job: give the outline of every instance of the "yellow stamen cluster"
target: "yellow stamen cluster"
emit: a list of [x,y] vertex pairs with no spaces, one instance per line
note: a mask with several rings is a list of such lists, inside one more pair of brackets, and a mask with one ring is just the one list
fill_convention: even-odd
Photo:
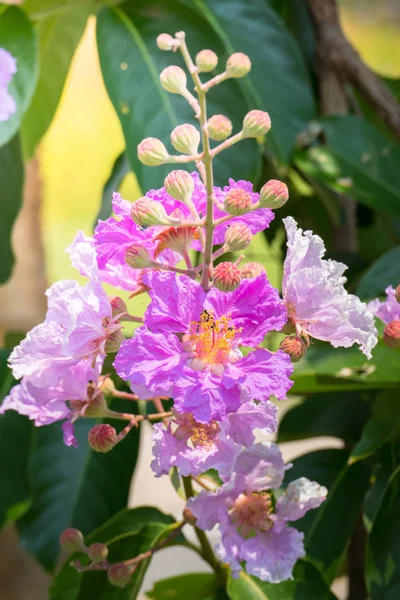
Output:
[[273,509],[271,499],[271,494],[267,492],[253,493],[249,495],[245,494],[240,494],[236,500],[231,515],[233,522],[237,524],[242,535],[246,536],[255,532],[265,532],[269,530],[274,522],[269,518]]
[[213,444],[215,438],[221,429],[216,421],[212,421],[208,424],[199,423],[193,420],[193,426],[192,431],[191,440],[194,446],[201,446],[205,448],[210,448]]
[[222,316],[216,319],[210,311],[204,310],[202,311],[199,322],[192,322],[190,333],[190,340],[194,343],[196,355],[206,363],[210,364],[221,363],[223,364],[227,362],[229,354],[232,349],[236,334],[241,331],[231,326],[231,319],[227,316]]

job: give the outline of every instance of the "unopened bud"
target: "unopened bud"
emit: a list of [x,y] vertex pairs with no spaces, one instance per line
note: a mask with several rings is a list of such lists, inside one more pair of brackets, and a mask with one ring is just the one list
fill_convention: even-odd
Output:
[[156,42],[159,49],[163,51],[169,51],[173,49],[175,45],[174,40],[174,38],[170,35],[166,33],[161,33],[157,38]]
[[113,449],[117,442],[117,434],[115,429],[111,426],[105,423],[103,423],[94,426],[89,432],[88,437],[88,441],[89,445],[94,451],[104,453],[108,452]]
[[172,132],[170,137],[173,147],[179,152],[190,155],[196,155],[198,151],[198,147],[200,142],[200,133],[193,125],[189,124],[184,124],[176,127]]
[[170,228],[158,235],[154,240],[159,242],[155,252],[155,258],[165,249],[169,249],[184,255],[189,250],[195,236],[196,228],[192,227],[180,227],[176,228]]
[[280,349],[287,354],[288,354],[292,362],[297,362],[301,360],[305,356],[306,352],[306,346],[302,339],[298,337],[294,336],[288,336],[282,340],[280,345]]
[[233,78],[239,78],[243,77],[249,73],[251,69],[251,62],[248,56],[243,53],[239,52],[231,55],[228,59],[226,63],[226,70],[229,76]]
[[148,166],[156,166],[164,164],[168,160],[169,156],[168,152],[165,146],[162,141],[156,138],[149,137],[144,139],[138,146],[137,150],[137,154],[140,161],[144,164]]
[[109,567],[107,573],[108,579],[112,585],[123,588],[129,583],[131,576],[132,572],[131,568],[127,565],[123,563],[115,563]]
[[83,534],[78,529],[72,528],[68,528],[62,532],[59,539],[61,547],[65,550],[69,552],[82,551],[86,551]]
[[225,211],[232,215],[238,216],[246,213],[250,210],[252,206],[252,202],[251,195],[242,188],[231,188],[227,193],[224,200],[224,205]]
[[383,340],[386,345],[393,349],[400,350],[400,320],[393,320],[385,326],[383,334]]
[[124,257],[126,264],[135,269],[142,269],[152,267],[155,261],[152,260],[148,251],[145,247],[136,245],[135,244],[130,246],[125,250]]
[[183,518],[185,522],[191,525],[195,525],[197,521],[197,518],[189,508],[185,507],[183,511]]
[[225,236],[224,249],[229,252],[233,252],[240,251],[244,249],[250,244],[252,236],[251,232],[247,225],[242,224],[240,225],[231,225],[227,230]]
[[229,118],[223,115],[217,115],[212,116],[207,122],[207,129],[209,136],[212,140],[219,141],[223,141],[231,135],[232,131],[232,123]]
[[254,137],[257,138],[261,138],[267,134],[271,127],[271,121],[270,117],[268,113],[260,110],[252,110],[244,117],[242,129],[243,137],[250,138]]
[[102,562],[106,560],[108,555],[108,549],[106,545],[102,543],[94,543],[89,546],[88,551],[88,555],[93,564],[97,564]]
[[107,338],[105,346],[105,351],[107,354],[112,353],[117,353],[121,345],[125,340],[123,333],[121,328],[112,332]]
[[157,201],[145,197],[140,199],[139,199],[132,204],[131,213],[132,219],[141,227],[145,228],[150,226],[161,225],[167,226],[178,225],[179,219],[169,217],[161,203]]
[[195,62],[199,72],[210,72],[215,69],[218,63],[218,58],[216,54],[211,50],[206,49],[199,52],[196,56]]
[[270,180],[261,188],[260,193],[260,198],[259,203],[260,207],[265,208],[277,209],[282,207],[287,201],[289,197],[288,189],[286,185],[282,182],[278,180]]
[[113,297],[110,301],[111,306],[112,310],[112,316],[115,317],[123,313],[127,313],[128,309],[126,303],[119,297]]
[[395,295],[397,302],[399,302],[400,304],[400,285],[398,285],[395,290]]
[[249,262],[244,265],[241,270],[242,278],[253,278],[257,277],[262,274],[266,274],[266,270],[264,266],[260,263],[256,262]]
[[186,89],[187,82],[187,78],[185,73],[181,67],[177,66],[169,66],[162,71],[160,75],[160,81],[163,88],[167,91],[174,94],[182,94]]
[[190,201],[194,190],[194,181],[191,175],[187,171],[181,170],[174,170],[164,179],[164,186],[168,194],[173,198],[185,202]]
[[214,272],[213,281],[216,288],[222,291],[228,292],[232,291],[237,288],[240,284],[241,280],[241,272],[238,266],[233,263],[229,262],[221,262],[215,267]]
[[100,388],[102,392],[105,396],[113,396],[116,390],[115,384],[110,376],[106,375],[107,376],[102,376],[100,380],[101,381]]

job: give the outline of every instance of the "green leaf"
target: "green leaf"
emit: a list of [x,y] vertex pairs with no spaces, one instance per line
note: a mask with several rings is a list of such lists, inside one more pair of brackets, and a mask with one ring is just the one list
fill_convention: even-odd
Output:
[[85,534],[97,527],[117,511],[126,506],[132,475],[138,455],[139,437],[139,429],[133,429],[126,438],[107,454],[100,454],[91,450],[87,441],[88,432],[94,424],[93,420],[79,419],[74,426],[79,445],[78,449],[65,446],[63,442],[61,428],[59,423],[35,429],[29,471],[29,477],[32,483],[32,505],[30,509],[18,523],[21,540],[28,551],[32,554],[49,570],[53,569],[59,553],[59,535],[67,527],[77,527]]
[[349,464],[352,464],[360,460],[362,460],[374,453],[386,442],[393,436],[398,428],[398,423],[392,419],[372,418],[367,423],[363,431],[361,438],[352,450],[349,459]]
[[325,148],[314,146],[307,150],[298,152],[295,159],[296,166],[310,176],[316,177],[332,189],[339,192],[344,192],[355,200],[376,210],[391,215],[400,216],[400,149],[397,143],[390,141],[375,129],[372,125],[358,116],[339,116],[320,119],[327,140]]
[[220,584],[214,574],[208,573],[191,573],[162,580],[155,583],[153,589],[145,594],[151,600],[189,600],[218,600],[223,600],[226,596],[225,592],[220,588]]
[[278,584],[272,584],[263,582],[256,578],[251,576],[243,571],[237,579],[231,578],[228,583],[228,595],[231,600],[335,600],[336,596],[331,592],[318,571],[312,564],[304,560],[299,560],[294,568],[293,575],[293,580],[289,580]]
[[[117,562],[130,559],[150,549],[175,527],[173,518],[152,507],[141,507],[134,509],[126,509],[113,516],[110,520],[91,534],[85,540],[87,545],[96,542],[101,542],[107,545],[109,549],[109,562]],[[50,590],[50,600],[87,600],[91,598],[98,600],[133,600],[137,597],[145,572],[149,564],[149,560],[142,561],[134,573],[128,586],[121,590],[108,583],[106,572],[99,572],[79,573],[69,565],[71,559],[68,559],[54,580]],[[181,536],[173,542],[185,545],[185,539]],[[73,558],[82,558],[82,555],[76,554]]]
[[400,503],[400,468],[399,466],[392,476],[388,485],[372,527],[367,546],[366,573],[366,580],[371,600],[396,600],[400,595],[400,513],[399,509]]
[[293,36],[273,9],[263,0],[254,0],[247,2],[240,0],[193,0],[193,3],[209,21],[223,41],[227,55],[239,50],[248,55],[252,62],[252,69],[248,77],[239,81],[248,97],[252,107],[268,111],[272,121],[272,128],[268,135],[275,156],[282,162],[288,162],[294,147],[296,136],[315,115],[315,106],[313,94],[306,67],[301,53]]
[[[126,143],[129,161],[143,191],[162,186],[166,174],[171,170],[170,165],[156,168],[143,166],[137,158],[137,146],[143,138],[150,136],[159,138],[169,147],[169,134],[174,127],[183,122],[198,124],[194,118],[193,111],[181,97],[164,91],[159,81],[159,72],[173,62],[184,66],[180,55],[160,51],[156,45],[156,39],[160,31],[174,33],[180,30],[186,31],[189,47],[193,54],[205,47],[211,47],[220,55],[224,56],[224,47],[212,28],[194,9],[190,3],[183,4],[178,0],[139,0],[134,3],[126,3],[118,7],[101,9],[97,21],[97,41],[101,68],[107,90],[121,123]],[[261,156],[254,140],[246,140],[217,157],[216,163],[217,184],[226,184],[228,178],[234,174],[237,179],[254,179],[259,168]],[[230,117],[236,130],[240,130],[243,117],[250,108],[237,81],[231,80],[210,93],[209,114],[225,112],[230,107]]]
[[112,193],[118,190],[122,183],[125,177],[130,171],[130,165],[125,150],[116,159],[114,163],[110,174],[103,188],[102,198],[100,207],[94,223],[94,227],[96,226],[98,220],[106,220],[112,214]]
[[16,112],[6,121],[0,122],[0,147],[12,138],[20,127],[22,117],[29,105],[36,83],[38,67],[38,56],[37,41],[34,29],[25,12],[18,8],[12,6],[0,11],[0,44],[17,59],[17,71],[8,87],[9,92],[16,102]]
[[278,434],[278,443],[320,436],[332,436],[341,438],[347,442],[353,442],[358,440],[365,422],[369,414],[369,404],[362,399],[360,394],[352,392],[316,394],[308,397],[302,402],[285,413],[280,423]]
[[24,153],[28,158],[32,157],[38,144],[50,125],[58,106],[74,52],[86,26],[87,19],[93,7],[93,2],[89,0],[70,6],[66,6],[39,21],[38,28],[40,51],[40,69],[38,81],[32,101],[23,119],[22,126],[22,138]]
[[375,262],[371,266],[362,277],[357,288],[357,294],[363,300],[369,300],[383,294],[386,287],[390,285],[396,286],[400,280],[400,246],[399,246],[388,251]]
[[20,141],[17,135],[0,149],[0,179],[1,183],[0,194],[1,213],[0,228],[0,284],[6,282],[11,274],[14,261],[14,257],[11,242],[11,236],[13,225],[22,204],[23,194],[24,172],[24,167],[21,154]]

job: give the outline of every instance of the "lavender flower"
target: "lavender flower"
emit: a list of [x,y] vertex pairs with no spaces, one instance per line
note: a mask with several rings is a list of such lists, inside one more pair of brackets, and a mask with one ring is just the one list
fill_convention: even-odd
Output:
[[368,308],[375,316],[381,320],[386,324],[394,320],[400,320],[400,304],[396,298],[396,290],[392,286],[388,286],[385,291],[387,296],[384,301],[380,301],[378,298],[368,303]]
[[16,60],[8,51],[3,48],[0,48],[0,122],[8,120],[16,111],[16,104],[15,100],[8,91],[8,86],[11,81],[13,76],[17,71]]

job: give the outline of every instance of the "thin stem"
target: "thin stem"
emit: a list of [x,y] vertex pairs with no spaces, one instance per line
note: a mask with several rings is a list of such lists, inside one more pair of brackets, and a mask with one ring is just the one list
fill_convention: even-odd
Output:
[[[161,414],[164,412],[164,407],[160,398],[154,398],[153,401],[154,406],[160,415]],[[165,416],[163,419],[164,424],[167,425],[168,425],[168,420]]]
[[135,565],[146,559],[151,557],[154,553],[160,550],[166,546],[175,538],[179,535],[186,523],[187,522],[183,521],[178,523],[168,536],[157,544],[151,549],[135,557],[135,558],[124,561],[124,564],[129,565]]
[[206,92],[213,87],[221,83],[230,77],[226,71],[225,70],[224,72],[218,75],[217,75],[204,84],[203,88]]
[[191,476],[192,480],[196,482],[199,486],[206,490],[206,491],[213,492],[214,490],[203,481],[202,481],[200,477]]
[[215,260],[227,252],[227,250],[224,245],[222,247],[213,253],[213,260]]
[[185,261],[186,267],[187,265],[188,270],[193,270],[193,265],[189,254],[187,250],[183,250],[182,253],[182,255]]
[[112,395],[113,397],[125,399],[129,400],[136,401],[139,399],[137,395],[135,394],[130,393],[121,391],[119,390],[113,390]]
[[211,150],[211,156],[214,158],[217,154],[237,143],[243,139],[243,133],[244,132],[240,131],[223,142]]
[[196,155],[169,155],[167,159],[165,159],[163,164],[184,163],[186,163],[200,161],[203,159],[203,153]]

